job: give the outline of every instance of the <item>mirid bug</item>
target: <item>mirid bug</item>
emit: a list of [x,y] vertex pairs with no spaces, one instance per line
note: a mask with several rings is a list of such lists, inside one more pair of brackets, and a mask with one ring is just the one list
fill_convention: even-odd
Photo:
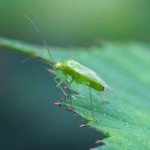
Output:
[[[57,85],[56,86],[60,88],[63,93],[64,93],[65,97],[67,97],[67,95],[66,93],[61,86],[63,82],[64,83],[65,83],[70,87],[72,82],[76,82],[77,84],[81,84],[85,85],[89,87],[90,98],[91,102],[92,116],[96,121],[95,115],[94,117],[93,103],[91,91],[91,88],[95,89],[97,91],[104,91],[106,88],[108,91],[112,91],[110,87],[106,84],[98,74],[92,70],[84,66],[76,61],[72,59],[70,59],[60,62],[54,61],[51,54],[50,50],[46,41],[43,35],[37,26],[29,17],[25,15],[26,18],[30,21],[37,31],[41,36],[44,43],[47,49],[51,60],[48,63],[52,66],[52,70],[55,74],[56,75],[54,78],[55,81]],[[58,83],[57,79],[61,79],[60,80]],[[61,74],[59,73],[60,71],[61,73]]]

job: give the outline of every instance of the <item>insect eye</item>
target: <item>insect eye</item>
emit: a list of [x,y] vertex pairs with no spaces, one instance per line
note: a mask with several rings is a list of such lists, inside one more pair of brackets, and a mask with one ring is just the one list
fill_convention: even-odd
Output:
[[56,65],[57,70],[58,69],[60,68],[60,64],[58,62]]

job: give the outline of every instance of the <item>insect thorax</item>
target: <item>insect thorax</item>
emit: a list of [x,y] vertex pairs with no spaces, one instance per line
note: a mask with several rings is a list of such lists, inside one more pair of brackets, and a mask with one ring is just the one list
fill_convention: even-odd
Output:
[[70,66],[70,62],[76,62],[74,60],[68,59],[70,60],[66,60],[62,62],[56,62],[53,67],[54,70],[58,70],[63,72],[64,75],[69,75],[73,77],[73,79],[75,75],[73,74],[77,74],[76,75],[78,74],[73,71],[73,67],[76,67],[71,65]]

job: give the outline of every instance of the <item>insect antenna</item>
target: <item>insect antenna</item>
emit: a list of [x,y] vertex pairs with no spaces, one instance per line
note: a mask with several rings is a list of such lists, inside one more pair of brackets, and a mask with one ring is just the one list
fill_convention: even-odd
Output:
[[51,54],[48,44],[44,37],[44,36],[38,27],[35,23],[29,16],[25,15],[24,15],[26,18],[33,26],[39,34],[44,44],[48,51],[51,61],[48,63],[52,66],[54,62],[54,61]]

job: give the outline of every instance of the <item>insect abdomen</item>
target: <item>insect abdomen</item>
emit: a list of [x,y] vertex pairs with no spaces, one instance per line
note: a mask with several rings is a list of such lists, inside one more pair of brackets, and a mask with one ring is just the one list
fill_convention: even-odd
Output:
[[103,91],[104,89],[104,87],[100,84],[98,83],[100,82],[95,82],[95,81],[89,78],[88,78],[85,76],[73,70],[72,69],[71,73],[68,72],[70,76],[74,79],[76,83],[81,84],[83,84],[88,85],[94,89],[98,90],[99,91]]

